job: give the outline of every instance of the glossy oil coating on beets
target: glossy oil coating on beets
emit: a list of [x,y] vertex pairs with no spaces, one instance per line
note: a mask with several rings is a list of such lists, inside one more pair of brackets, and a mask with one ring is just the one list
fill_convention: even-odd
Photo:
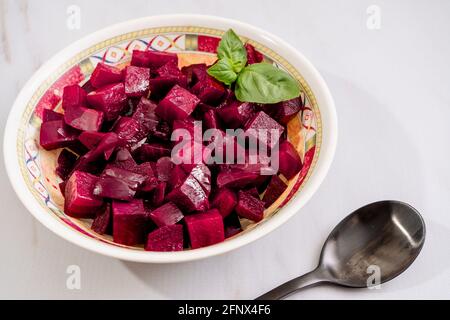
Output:
[[[302,169],[302,161],[296,149],[287,139],[286,129],[288,122],[302,111],[302,100],[298,98],[274,104],[258,104],[238,101],[232,87],[227,87],[208,74],[208,66],[203,63],[178,68],[178,54],[149,50],[132,52],[131,65],[119,68],[100,62],[84,86],[74,85],[64,88],[62,100],[62,113],[44,109],[40,134],[40,145],[47,150],[66,148],[59,153],[56,172],[61,179],[60,188],[65,198],[64,211],[73,218],[94,219],[90,228],[98,234],[112,235],[113,242],[127,246],[143,246],[148,251],[179,251],[189,248],[194,249],[216,244],[239,234],[248,220],[259,222],[264,218],[264,210],[276,201],[287,188],[286,180],[295,177]],[[238,143],[237,136],[224,134],[227,129],[238,129],[247,134],[247,139],[252,138],[251,131],[278,130],[279,136],[254,136],[259,143],[268,147],[278,146],[279,170],[268,170],[270,162],[268,155],[250,163],[250,146]],[[258,63],[264,58],[251,44],[245,44],[248,64]],[[212,127],[217,133],[208,141],[200,139],[204,132]],[[188,136],[176,135],[182,129]],[[218,149],[224,152],[220,160]]]

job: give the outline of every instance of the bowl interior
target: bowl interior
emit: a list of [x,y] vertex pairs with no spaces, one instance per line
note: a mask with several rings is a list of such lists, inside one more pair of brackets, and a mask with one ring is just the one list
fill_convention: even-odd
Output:
[[[97,63],[101,62],[112,65],[123,66],[129,63],[132,51],[136,49],[176,52],[179,56],[180,66],[203,62],[210,64],[216,60],[215,49],[224,31],[217,29],[191,26],[187,27],[174,26],[145,29],[120,35],[98,43],[83,51],[59,66],[58,71],[47,78],[32,95],[21,118],[17,139],[17,150],[20,170],[28,190],[42,207],[56,220],[67,227],[73,229],[87,237],[93,238],[113,246],[124,246],[114,243],[110,237],[97,234],[90,229],[91,220],[75,219],[64,214],[63,208],[64,200],[59,188],[60,178],[55,175],[56,161],[60,150],[46,151],[39,146],[39,131],[43,109],[61,110],[61,99],[62,91],[65,86],[79,83],[82,84],[88,80]],[[244,231],[234,237],[239,237],[264,223],[274,215],[298,193],[307,182],[318,159],[322,140],[321,115],[313,93],[299,71],[281,56],[270,49],[251,39],[242,38],[256,47],[264,56],[267,62],[272,63],[285,70],[300,82],[301,96],[304,102],[304,108],[288,125],[288,139],[298,150],[304,163],[303,168],[299,174],[289,181],[289,187],[273,205],[265,211],[265,219],[257,224],[244,219],[241,221]],[[140,247],[125,247],[133,250],[144,250]]]

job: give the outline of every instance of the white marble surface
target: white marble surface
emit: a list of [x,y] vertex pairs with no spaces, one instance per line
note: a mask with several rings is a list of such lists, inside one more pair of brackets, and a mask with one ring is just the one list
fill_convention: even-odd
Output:
[[[352,210],[369,202],[382,199],[399,199],[410,203],[423,213],[428,227],[428,236],[423,252],[410,269],[395,280],[382,286],[380,290],[351,290],[333,287],[316,287],[294,295],[293,299],[351,299],[450,298],[450,171],[449,167],[450,109],[450,44],[448,40],[450,1],[380,1],[376,0],[330,1],[205,0],[81,1],[74,0],[52,1],[0,0],[0,95],[2,103],[0,118],[2,131],[13,100],[25,82],[42,63],[71,42],[98,29],[114,23],[141,16],[185,12],[217,15],[241,20],[263,28],[285,39],[309,57],[326,79],[335,98],[339,118],[340,132],[337,154],[328,177],[312,200],[289,222],[264,238],[232,253],[202,261],[175,265],[146,265],[119,261],[91,253],[62,240],[35,221],[15,196],[6,177],[2,156],[0,170],[0,217],[0,298],[69,298],[181,299],[185,298],[250,299],[280,283],[314,268],[322,243],[333,226]],[[81,7],[81,30],[69,31],[66,26],[66,8],[73,3]],[[82,278],[81,290],[67,290],[66,285],[67,265],[80,265]],[[373,3],[381,7],[381,30],[369,30],[366,26],[366,9]]]

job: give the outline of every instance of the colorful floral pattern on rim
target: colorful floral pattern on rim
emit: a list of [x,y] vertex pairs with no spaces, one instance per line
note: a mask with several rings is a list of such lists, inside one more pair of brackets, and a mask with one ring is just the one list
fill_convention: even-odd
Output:
[[[213,55],[221,36],[225,31],[199,27],[164,27],[137,31],[112,38],[102,42],[82,52],[60,67],[58,71],[44,82],[35,93],[25,109],[18,135],[17,151],[19,156],[21,172],[31,193],[37,198],[42,206],[54,214],[65,225],[78,231],[87,236],[118,246],[122,246],[112,242],[111,238],[98,235],[91,230],[89,222],[71,218],[61,210],[61,205],[55,202],[52,195],[59,191],[58,181],[54,175],[45,174],[42,170],[41,155],[42,151],[37,142],[41,120],[42,111],[46,109],[59,110],[63,87],[68,85],[82,83],[87,80],[98,62],[102,62],[113,65],[123,65],[129,62],[133,50],[145,50],[168,51],[182,54],[187,53],[196,53],[206,55]],[[249,39],[242,38],[256,47],[264,56],[266,61],[270,62],[287,71],[299,81],[302,91],[301,97],[304,102],[304,108],[297,118],[292,120],[288,126],[289,139],[295,145],[302,156],[304,165],[300,173],[289,182],[289,187],[276,203],[266,210],[266,218],[258,224],[251,223],[246,226],[246,231],[253,228],[262,223],[279,210],[299,192],[313,170],[319,154],[322,138],[320,111],[312,91],[299,72],[290,65],[285,59],[266,47]]]

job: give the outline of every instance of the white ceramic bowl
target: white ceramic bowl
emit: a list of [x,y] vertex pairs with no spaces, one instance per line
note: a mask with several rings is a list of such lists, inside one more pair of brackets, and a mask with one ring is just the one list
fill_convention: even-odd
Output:
[[[28,210],[43,224],[61,237],[86,249],[123,260],[152,263],[171,263],[200,259],[224,253],[245,245],[267,234],[285,222],[302,208],[317,190],[327,173],[334,155],[337,139],[337,117],[332,97],[323,79],[310,62],[294,48],[277,37],[255,27],[236,21],[217,17],[182,14],[142,18],[112,26],[97,32],[69,46],[51,59],[35,73],[19,94],[10,113],[5,132],[4,143],[4,157],[9,178],[18,196]],[[55,81],[74,81],[73,77],[89,75],[97,58],[112,64],[129,55],[132,48],[145,44],[162,50],[183,51],[188,54],[192,51],[209,51],[211,37],[218,37],[229,28],[233,28],[240,36],[249,41],[269,59],[289,72],[299,80],[308,107],[289,129],[289,138],[293,139],[309,166],[301,175],[290,182],[290,189],[274,207],[269,209],[265,219],[260,223],[252,225],[240,234],[219,244],[200,249],[166,253],[146,252],[141,249],[125,247],[114,244],[108,239],[89,233],[87,223],[65,216],[58,201],[55,178],[47,167],[54,165],[55,155],[44,154],[37,142],[39,123],[36,110],[56,103],[61,94],[61,89]]]

